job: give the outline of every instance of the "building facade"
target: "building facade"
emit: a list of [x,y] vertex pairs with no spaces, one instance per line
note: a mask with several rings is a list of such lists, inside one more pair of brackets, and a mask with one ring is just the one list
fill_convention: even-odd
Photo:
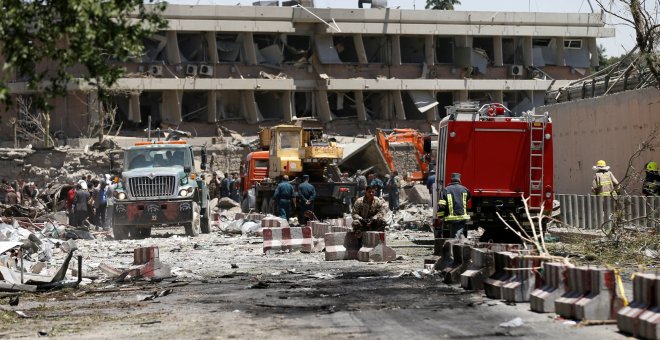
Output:
[[[112,99],[116,120],[126,127],[145,127],[150,116],[153,124],[194,130],[199,135],[216,135],[216,124],[245,128],[309,118],[330,126],[405,126],[418,127],[440,119],[445,113],[445,107],[458,100],[499,101],[517,113],[543,104],[545,91],[552,87],[562,86],[589,73],[598,63],[597,38],[614,36],[614,28],[606,28],[601,14],[436,11],[432,10],[404,10],[389,8],[341,9],[259,6],[207,6],[169,5],[164,14],[169,23],[168,29],[145,41],[145,55],[123,65],[129,73],[115,85]],[[74,137],[99,119],[94,92],[82,85],[72,85],[69,96],[55,101],[51,118],[52,130]],[[15,95],[30,95],[18,76],[9,88]]]

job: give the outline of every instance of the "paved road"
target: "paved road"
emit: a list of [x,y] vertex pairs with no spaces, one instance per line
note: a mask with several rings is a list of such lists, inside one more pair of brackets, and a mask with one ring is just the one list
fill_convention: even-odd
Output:
[[[509,305],[488,299],[481,292],[466,292],[457,287],[445,285],[431,276],[418,278],[409,273],[422,268],[422,257],[431,253],[431,248],[413,247],[402,232],[389,234],[389,241],[404,258],[391,263],[368,264],[355,261],[325,262],[322,254],[303,254],[299,253],[262,255],[258,239],[225,238],[215,234],[205,235],[195,239],[168,235],[141,241],[85,241],[80,244],[90,274],[98,274],[93,268],[102,262],[126,266],[132,258],[131,250],[138,245],[160,245],[162,261],[173,265],[179,277],[156,283],[142,281],[115,283],[101,275],[94,283],[77,289],[22,296],[20,304],[15,307],[3,306],[0,337],[15,338],[34,337],[41,331],[53,337],[66,338],[192,338],[196,339],[235,338],[271,339],[372,338],[380,339],[491,338],[510,336],[541,339],[603,338],[610,339],[621,337],[614,326],[577,327],[564,325],[550,316],[531,312],[528,304]],[[523,326],[507,329],[498,325],[518,317],[523,320]],[[171,294],[148,301],[140,301],[153,292],[160,292],[172,289]],[[18,318],[16,310],[24,311],[31,319]]]

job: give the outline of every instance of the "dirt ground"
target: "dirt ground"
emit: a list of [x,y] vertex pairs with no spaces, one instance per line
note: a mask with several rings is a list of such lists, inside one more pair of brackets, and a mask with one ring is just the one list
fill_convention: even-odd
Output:
[[[433,254],[432,246],[415,245],[410,239],[431,238],[430,232],[395,231],[388,233],[388,242],[397,252],[399,259],[389,263],[366,263],[354,261],[325,262],[323,253],[287,253],[263,254],[261,238],[228,237],[215,232],[195,238],[186,238],[182,228],[156,230],[150,239],[119,241],[104,239],[77,242],[84,259],[85,276],[98,278],[79,288],[32,294],[21,294],[18,306],[9,306],[6,298],[0,299],[0,338],[34,338],[39,337],[101,339],[113,338],[194,339],[264,338],[272,339],[371,338],[385,339],[482,338],[514,337],[552,339],[579,338],[623,338],[614,325],[581,327],[555,319],[554,314],[539,314],[529,311],[529,303],[509,304],[486,298],[482,292],[463,291],[460,287],[443,284],[438,278],[421,272],[424,257]],[[158,282],[143,281],[113,282],[97,269],[100,262],[119,267],[130,267],[134,247],[159,245],[161,261],[172,266],[174,277]],[[521,327],[505,328],[499,324],[518,318],[522,319]],[[144,301],[149,296],[159,291],[163,296]]]

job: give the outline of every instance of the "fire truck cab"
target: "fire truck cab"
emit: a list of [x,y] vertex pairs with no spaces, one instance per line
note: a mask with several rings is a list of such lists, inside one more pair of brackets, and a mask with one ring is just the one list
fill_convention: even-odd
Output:
[[516,117],[500,103],[482,105],[472,102],[464,102],[448,108],[448,114],[438,125],[438,145],[436,161],[436,180],[433,191],[434,227],[441,228],[443,221],[437,217],[438,197],[442,189],[449,184],[452,173],[461,173],[461,183],[470,190],[472,197],[468,205],[472,228],[480,227],[485,230],[481,240],[499,240],[512,235],[495,213],[497,212],[508,221],[512,221],[512,214],[526,230],[531,227],[524,209],[522,197],[529,198],[528,205],[531,215],[536,216],[539,211],[550,216],[553,208],[553,165],[552,124],[548,113],[536,114],[528,112]]

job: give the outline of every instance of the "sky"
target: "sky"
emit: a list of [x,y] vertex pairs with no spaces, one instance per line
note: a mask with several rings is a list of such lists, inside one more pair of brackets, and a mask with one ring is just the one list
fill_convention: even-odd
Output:
[[[460,0],[461,4],[456,6],[454,10],[471,11],[504,11],[527,12],[557,12],[588,13],[592,11],[589,4],[590,1],[595,11],[600,11],[596,0],[466,0]],[[607,14],[605,22],[616,29],[616,37],[599,39],[597,44],[602,44],[606,50],[606,56],[618,56],[632,49],[635,44],[634,29],[622,24],[620,20]],[[239,5],[250,6],[255,0],[167,0],[172,4],[227,5]],[[324,8],[357,8],[358,0],[314,0],[315,7]],[[394,8],[424,10],[426,0],[387,0],[388,7]],[[610,0],[604,0],[603,3],[609,4]],[[615,12],[619,10],[614,7]]]

